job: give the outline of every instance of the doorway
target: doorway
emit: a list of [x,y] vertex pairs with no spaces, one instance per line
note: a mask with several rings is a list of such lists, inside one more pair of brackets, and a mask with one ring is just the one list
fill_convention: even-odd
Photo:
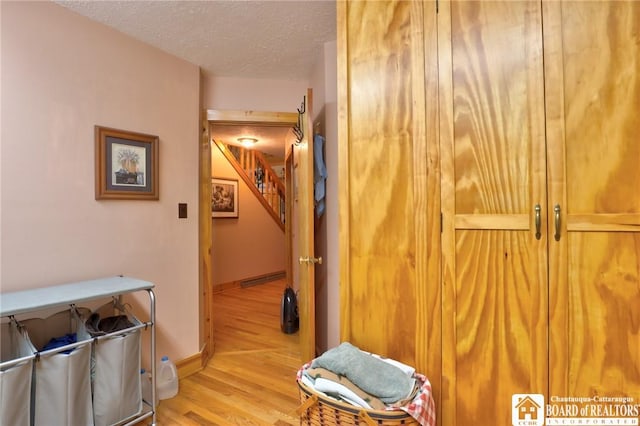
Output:
[[[296,113],[208,110],[203,125],[206,134],[208,150],[202,148],[201,156],[207,158],[201,158],[201,175],[206,175],[210,182],[211,177],[217,174],[215,164],[210,160],[219,148],[213,141],[222,142],[230,146],[240,146],[239,138],[248,137],[259,139],[253,149],[260,150],[261,154],[274,165],[273,170],[284,180],[284,173],[285,151],[287,142],[292,136],[287,137],[298,118]],[[240,280],[234,279],[228,280],[223,276],[214,276],[217,268],[213,263],[213,239],[216,235],[216,223],[224,228],[224,232],[229,232],[229,225],[234,221],[224,220],[211,220],[209,215],[201,215],[201,230],[201,238],[206,238],[207,232],[202,230],[209,226],[209,247],[199,253],[203,264],[209,263],[209,294],[203,293],[204,303],[210,307],[202,311],[209,316],[201,319],[203,325],[211,330],[211,336],[209,346],[213,347],[215,340],[213,334],[211,305],[216,293],[223,289],[216,285],[225,283],[227,288],[240,287]],[[201,202],[210,205],[210,189],[204,190],[201,186]],[[292,277],[290,265],[291,254],[283,256],[286,260],[287,282],[291,282]],[[247,215],[253,212],[240,210],[241,218],[247,219]],[[251,258],[242,260],[247,264],[251,262]],[[255,235],[256,240],[260,240],[260,235]],[[242,274],[252,274],[242,270]],[[248,275],[241,278],[250,278]]]

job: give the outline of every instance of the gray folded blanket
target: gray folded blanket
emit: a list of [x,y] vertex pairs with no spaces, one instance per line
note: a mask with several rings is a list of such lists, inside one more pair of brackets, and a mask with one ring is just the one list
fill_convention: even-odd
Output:
[[345,342],[329,350],[314,360],[311,365],[312,368],[320,367],[346,377],[362,390],[378,398],[387,404],[392,404],[407,397],[412,391],[415,384],[415,380],[396,367],[360,350],[349,342]]

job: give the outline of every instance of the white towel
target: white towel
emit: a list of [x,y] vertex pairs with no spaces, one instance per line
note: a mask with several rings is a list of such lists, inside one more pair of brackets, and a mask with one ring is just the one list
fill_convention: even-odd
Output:
[[342,399],[354,405],[369,409],[373,408],[365,401],[352,391],[343,385],[327,379],[321,378],[316,378],[314,385],[315,390],[323,392],[329,395],[338,395]]
[[399,361],[390,358],[386,358],[382,357],[379,355],[367,352],[365,352],[381,360],[398,368],[404,372],[408,377],[412,377],[415,372],[415,368],[414,368]]

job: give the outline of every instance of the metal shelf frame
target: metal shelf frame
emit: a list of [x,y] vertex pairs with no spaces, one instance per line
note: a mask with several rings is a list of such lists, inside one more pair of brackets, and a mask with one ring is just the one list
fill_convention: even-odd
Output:
[[[156,426],[156,369],[155,365],[156,355],[155,311],[156,307],[156,301],[153,289],[155,285],[150,282],[123,276],[111,277],[52,286],[0,294],[0,317],[9,317],[34,311],[63,306],[67,306],[110,297],[116,297],[120,298],[125,294],[142,291],[146,291],[149,297],[150,321],[142,323],[140,327],[150,327],[150,345],[152,389],[151,401],[143,401],[143,411],[137,416],[124,420],[121,424],[125,426],[136,424],[143,419],[151,417],[151,426]],[[1,367],[7,367],[20,362],[24,359],[15,359],[0,364]],[[95,338],[99,339],[108,335]]]

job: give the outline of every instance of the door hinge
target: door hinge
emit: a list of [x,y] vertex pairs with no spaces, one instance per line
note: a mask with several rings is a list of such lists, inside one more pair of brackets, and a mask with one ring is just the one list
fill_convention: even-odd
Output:
[[443,215],[441,211],[440,217],[441,233],[443,233]]
[[435,4],[436,8],[436,12],[438,15],[439,9],[439,0],[436,0]]

